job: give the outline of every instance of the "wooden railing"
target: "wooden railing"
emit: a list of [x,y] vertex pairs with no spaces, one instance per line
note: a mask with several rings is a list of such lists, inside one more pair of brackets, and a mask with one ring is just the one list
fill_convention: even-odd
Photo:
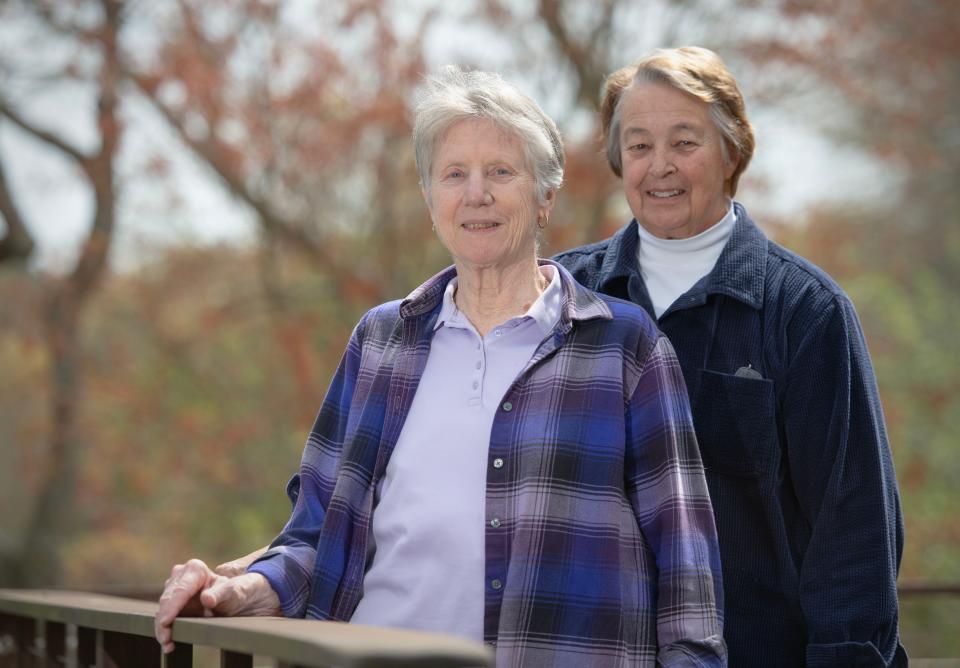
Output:
[[493,652],[483,645],[455,637],[411,631],[366,627],[342,623],[276,618],[178,618],[172,627],[176,650],[163,658],[154,637],[153,622],[156,603],[112,596],[65,591],[0,589],[0,668],[30,668],[54,666],[121,668],[177,668],[194,666],[194,646],[213,647],[220,658],[213,663],[223,668],[250,668],[263,665],[283,668],[333,666],[340,668],[422,666],[426,667],[493,666]]

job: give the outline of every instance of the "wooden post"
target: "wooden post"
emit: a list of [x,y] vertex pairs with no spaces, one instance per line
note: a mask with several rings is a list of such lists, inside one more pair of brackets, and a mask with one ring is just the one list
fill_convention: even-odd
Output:
[[31,668],[45,668],[46,664],[46,631],[44,622],[39,619],[34,619],[30,621],[33,628],[32,637],[32,643],[27,646],[28,656],[25,660],[25,665]]

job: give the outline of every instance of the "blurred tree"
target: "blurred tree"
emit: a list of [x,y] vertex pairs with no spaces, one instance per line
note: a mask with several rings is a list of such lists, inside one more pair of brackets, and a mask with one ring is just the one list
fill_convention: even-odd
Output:
[[277,248],[306,255],[330,285],[331,297],[368,306],[395,296],[422,276],[424,263],[439,268],[440,260],[418,192],[410,142],[409,97],[423,72],[421,41],[434,13],[425,12],[409,35],[399,35],[385,2],[354,0],[328,4],[306,3],[298,7],[255,0],[182,1],[168,23],[162,48],[130,75],[186,145],[217,175],[230,193],[251,208],[266,240]]
[[836,276],[857,304],[873,355],[900,480],[908,534],[902,572],[904,579],[960,579],[960,527],[954,518],[955,481],[960,474],[960,463],[953,455],[960,437],[960,351],[954,334],[960,325],[960,303],[955,294],[960,278],[960,191],[960,47],[954,38],[960,28],[960,15],[953,3],[924,0],[866,0],[841,3],[781,2],[782,12],[807,28],[776,39],[759,39],[747,46],[749,54],[786,76],[816,88],[817,121],[836,141],[853,144],[874,155],[884,165],[884,189],[874,201],[861,199],[854,207],[822,207],[809,213],[807,226],[781,230],[781,236]]
[[[960,51],[955,37],[960,27],[960,13],[954,3],[932,0],[857,0],[841,3],[783,0],[775,4],[789,24],[805,26],[803,30],[783,30],[755,37],[743,45],[745,53],[785,79],[796,81],[816,94],[809,119],[834,138],[866,149],[882,160],[893,176],[891,199],[903,198],[911,211],[894,226],[918,242],[925,241],[926,251],[938,252],[937,234],[954,225],[960,208],[960,193],[956,188],[960,175]],[[942,270],[958,270],[948,262]]]
[[0,264],[14,262],[25,262],[33,251],[35,245],[32,235],[21,217],[8,184],[2,161],[0,161],[0,216],[7,225],[3,235],[0,239]]
[[[47,277],[43,291],[43,315],[49,367],[50,404],[50,429],[43,476],[18,554],[5,556],[8,566],[0,576],[9,583],[32,585],[55,583],[60,579],[60,548],[74,528],[71,511],[77,482],[78,463],[87,443],[77,431],[83,353],[80,347],[80,334],[86,307],[107,270],[107,259],[114,231],[116,208],[115,159],[123,130],[118,118],[118,88],[121,68],[117,37],[122,23],[121,1],[113,0],[94,2],[38,2],[5,4],[4,12],[27,11],[45,32],[69,38],[77,61],[61,62],[41,79],[33,78],[26,90],[80,80],[96,89],[95,127],[98,146],[90,151],[83,150],[55,132],[45,128],[30,116],[28,99],[13,99],[11,86],[6,86],[0,98],[0,119],[72,161],[82,175],[94,201],[91,224],[73,269],[61,277]],[[31,247],[24,216],[9,191],[0,166],[0,210],[8,226],[4,244],[8,251],[7,257],[26,257]],[[8,76],[16,76],[18,63],[6,62],[2,65]]]

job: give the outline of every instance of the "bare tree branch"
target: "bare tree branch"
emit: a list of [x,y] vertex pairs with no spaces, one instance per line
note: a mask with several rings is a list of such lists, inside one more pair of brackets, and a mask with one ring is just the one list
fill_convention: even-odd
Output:
[[0,214],[6,222],[7,230],[5,236],[0,239],[0,263],[11,261],[22,261],[27,259],[34,249],[35,243],[13,198],[8,186],[2,161],[0,161]]
[[74,270],[63,280],[52,282],[45,304],[44,315],[50,359],[51,409],[52,421],[48,454],[48,468],[39,488],[38,499],[26,528],[20,564],[22,581],[30,585],[47,584],[58,581],[62,563],[62,549],[66,536],[71,529],[82,447],[77,420],[81,399],[82,371],[82,349],[80,339],[84,306],[106,273],[116,214],[116,196],[114,184],[115,156],[119,145],[121,129],[117,119],[117,90],[120,72],[117,38],[121,27],[121,4],[116,0],[101,0],[104,12],[103,22],[96,34],[103,55],[102,66],[97,81],[99,93],[97,116],[100,147],[95,155],[85,156],[62,140],[26,122],[5,105],[0,111],[22,128],[80,162],[93,193],[95,202],[93,223]]
[[354,288],[378,296],[381,289],[375,282],[358,275],[355,268],[341,259],[334,249],[328,247],[306,233],[303,221],[291,220],[274,209],[270,203],[254,194],[243,182],[241,178],[231,166],[222,148],[213,138],[196,139],[187,132],[185,120],[182,115],[157,99],[154,83],[128,70],[127,76],[138,86],[152,106],[157,109],[186,145],[206,162],[214,171],[232,194],[245,203],[255,212],[264,230],[305,255],[314,263],[325,268],[325,273],[336,283],[353,282]]
[[539,0],[539,15],[557,46],[573,67],[577,75],[579,83],[577,92],[578,100],[592,107],[597,107],[598,92],[605,76],[604,65],[598,62],[593,48],[597,41],[606,41],[606,37],[601,34],[606,26],[607,36],[612,22],[612,15],[615,8],[615,3],[608,1],[603,4],[603,18],[596,27],[588,42],[579,42],[571,33],[562,15],[562,11],[564,4],[562,0]]
[[116,197],[114,183],[114,160],[119,144],[120,130],[117,118],[118,92],[120,69],[117,37],[121,22],[120,14],[121,6],[116,0],[102,0],[105,16],[105,29],[100,40],[103,45],[104,62],[100,77],[97,122],[101,143],[98,153],[83,163],[94,193],[95,209],[90,233],[84,244],[76,266],[72,274],[74,293],[77,299],[83,300],[93,289],[105,270],[108,252],[111,244],[116,214]]
[[67,155],[84,167],[90,158],[79,150],[51,132],[38,127],[23,117],[4,99],[0,96],[0,115],[4,116],[27,133]]

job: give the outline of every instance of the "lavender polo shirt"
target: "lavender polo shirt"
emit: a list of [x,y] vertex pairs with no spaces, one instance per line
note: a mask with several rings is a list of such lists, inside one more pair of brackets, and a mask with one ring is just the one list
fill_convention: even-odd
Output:
[[377,492],[372,522],[372,543],[376,552],[363,580],[363,596],[351,619],[351,623],[446,632],[482,641],[484,626],[485,526],[499,519],[485,517],[487,455],[492,424],[501,399],[541,343],[560,320],[561,286],[558,272],[550,264],[539,267],[550,284],[524,315],[512,318],[491,330],[483,339],[454,303],[457,278],[448,283],[423,374],[404,425]]

